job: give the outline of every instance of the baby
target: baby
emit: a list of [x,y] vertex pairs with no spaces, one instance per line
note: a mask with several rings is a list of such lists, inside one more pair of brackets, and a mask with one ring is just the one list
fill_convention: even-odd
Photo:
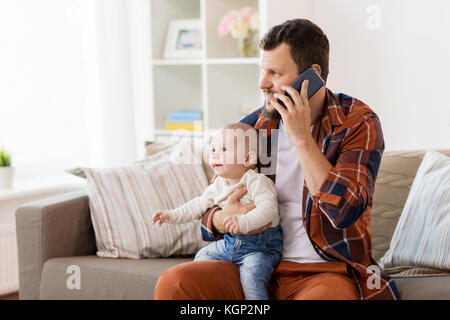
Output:
[[[258,153],[257,146],[257,133],[255,129],[245,124],[238,123],[229,125],[219,130],[212,139],[212,151],[209,162],[215,173],[215,181],[207,187],[202,195],[193,199],[176,209],[156,212],[153,218],[153,223],[185,223],[195,219],[200,219],[205,211],[214,205],[224,206],[229,195],[242,185],[246,187],[247,193],[240,200],[243,205],[254,203],[255,208],[244,215],[235,215],[224,220],[224,225],[227,231],[223,239],[214,242],[200,249],[195,256],[195,260],[224,260],[232,262],[239,266],[241,283],[246,299],[251,300],[268,300],[267,286],[273,270],[281,258],[282,250],[282,237],[275,185],[271,179],[255,171]],[[249,235],[244,234],[268,224],[271,221],[271,227],[260,233]]]

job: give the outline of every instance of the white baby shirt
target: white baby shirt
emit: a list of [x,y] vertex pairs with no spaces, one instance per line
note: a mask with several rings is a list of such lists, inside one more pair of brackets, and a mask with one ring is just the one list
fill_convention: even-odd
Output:
[[230,186],[225,178],[218,176],[212,184],[206,188],[202,195],[191,200],[176,209],[168,210],[169,216],[169,223],[185,223],[196,219],[200,219],[206,210],[214,205],[224,206],[230,194],[242,185],[246,186],[247,192],[239,201],[245,205],[253,202],[256,208],[244,215],[238,215],[239,227],[241,233],[246,233],[261,227],[271,222],[271,227],[277,227],[280,221],[275,185],[272,180],[263,174],[259,174],[254,170],[250,168],[241,178],[237,184]]

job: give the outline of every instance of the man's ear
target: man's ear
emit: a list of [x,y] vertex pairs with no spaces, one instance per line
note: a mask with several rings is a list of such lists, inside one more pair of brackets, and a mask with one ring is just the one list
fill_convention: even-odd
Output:
[[317,74],[321,77],[322,77],[322,71],[320,65],[316,64],[312,64],[311,66]]
[[246,154],[245,164],[244,162],[245,167],[249,167],[253,165],[256,165],[257,161],[257,157],[255,152],[253,151],[251,151]]

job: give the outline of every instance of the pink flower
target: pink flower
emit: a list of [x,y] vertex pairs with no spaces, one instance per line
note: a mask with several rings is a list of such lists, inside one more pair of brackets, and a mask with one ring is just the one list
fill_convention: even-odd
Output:
[[218,27],[217,31],[221,37],[227,36],[229,32],[228,27],[228,25],[224,22],[222,23],[220,23]]
[[249,6],[241,8],[238,12],[238,10],[233,10],[229,11],[226,15],[224,15],[219,24],[217,30],[218,34],[222,37],[230,35],[234,38],[247,38],[249,30],[254,31],[258,31],[259,27],[259,18],[258,9]]
[[258,10],[252,7],[248,6],[240,9],[239,12],[241,14],[242,18],[244,21],[248,21],[251,15],[254,13],[258,12]]
[[222,19],[219,24],[218,28],[217,32],[218,30],[219,35],[223,37],[228,35],[230,31],[230,26],[232,22],[236,17],[239,13],[235,10],[232,10],[226,14]]

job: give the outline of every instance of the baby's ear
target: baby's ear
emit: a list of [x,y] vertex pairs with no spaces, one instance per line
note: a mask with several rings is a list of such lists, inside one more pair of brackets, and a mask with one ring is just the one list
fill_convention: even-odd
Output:
[[257,161],[257,157],[255,152],[253,151],[249,151],[246,156],[245,163],[244,165],[247,167],[249,167],[253,165],[256,165]]

